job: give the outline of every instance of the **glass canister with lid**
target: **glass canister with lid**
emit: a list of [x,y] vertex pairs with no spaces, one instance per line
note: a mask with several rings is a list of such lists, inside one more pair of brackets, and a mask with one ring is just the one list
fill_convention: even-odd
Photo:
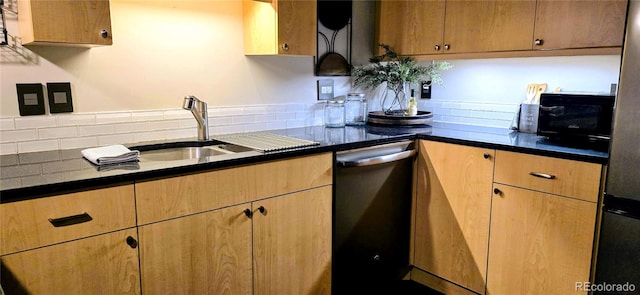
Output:
[[327,127],[345,127],[345,100],[341,99],[333,99],[327,101],[324,109],[325,125]]
[[367,111],[367,103],[365,98],[365,94],[361,93],[349,93],[346,100],[345,105],[345,125],[363,125],[366,123]]

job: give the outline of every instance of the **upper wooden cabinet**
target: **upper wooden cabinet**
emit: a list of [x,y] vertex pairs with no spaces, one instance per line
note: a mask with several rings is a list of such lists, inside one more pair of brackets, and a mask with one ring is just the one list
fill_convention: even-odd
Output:
[[[429,55],[429,59],[437,55],[447,58],[449,53],[462,57],[480,57],[482,53],[489,57],[554,55],[554,51],[536,49],[571,49],[582,54],[596,54],[615,53],[615,49],[621,46],[624,33],[626,6],[626,0],[602,1],[569,0],[565,1],[545,0],[533,1],[493,0],[489,1],[453,0],[423,0],[413,1],[380,0],[378,4],[376,34],[378,43],[388,44],[402,55]],[[380,48],[376,48],[376,53],[382,53]],[[603,52],[607,47],[610,52]]]
[[18,0],[19,14],[18,19],[21,39],[23,45],[53,45],[76,46],[108,45],[112,44],[110,9],[109,0],[77,0],[73,1],[67,0]]
[[612,47],[621,46],[623,41],[627,4],[627,0],[596,1],[592,0],[574,0],[570,1],[538,0],[537,3],[534,39],[534,49],[555,49],[601,47]]
[[531,49],[531,37],[535,12],[535,1],[496,0],[492,1],[447,1],[443,0],[427,1],[408,1],[382,0],[378,7],[378,42],[391,45],[399,54],[410,55],[501,51]]
[[274,0],[270,2],[264,2],[249,0],[244,0],[243,6],[244,46],[246,55],[305,55],[312,56],[316,54],[317,34],[317,9],[315,0]]

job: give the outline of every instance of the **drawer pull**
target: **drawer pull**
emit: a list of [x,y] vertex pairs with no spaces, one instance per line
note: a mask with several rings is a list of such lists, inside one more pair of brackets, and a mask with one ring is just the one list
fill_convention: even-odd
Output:
[[133,237],[132,236],[128,236],[126,239],[126,243],[132,248],[134,249],[137,248],[138,244],[137,240]]
[[253,214],[251,210],[250,209],[245,209],[243,212],[248,218],[252,218]]
[[557,177],[554,175],[549,174],[534,172],[530,172],[529,175],[536,177],[547,179],[554,179]]
[[87,222],[92,220],[92,218],[88,213],[84,212],[83,213],[75,215],[65,217],[57,218],[50,218],[48,219],[51,224],[55,227],[60,227],[72,225]]
[[264,206],[260,206],[259,205],[258,210],[261,214],[266,215],[266,211],[267,211],[265,207]]

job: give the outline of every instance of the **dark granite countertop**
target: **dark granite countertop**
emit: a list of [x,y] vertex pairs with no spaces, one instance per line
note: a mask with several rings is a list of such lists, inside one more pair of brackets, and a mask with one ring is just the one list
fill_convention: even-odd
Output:
[[562,146],[533,134],[519,133],[506,129],[442,123],[435,123],[430,126],[415,128],[365,126],[361,127],[329,128],[318,126],[268,131],[273,133],[320,142],[318,146],[263,154],[259,153],[237,156],[231,155],[220,160],[197,159],[170,161],[144,161],[127,163],[105,167],[96,167],[81,157],[80,150],[63,150],[0,156],[0,202],[4,203],[56,194],[130,183],[175,175],[185,174],[220,168],[325,152],[331,152],[363,147],[415,138],[432,140],[505,150],[605,164],[608,160],[608,153],[587,148]]

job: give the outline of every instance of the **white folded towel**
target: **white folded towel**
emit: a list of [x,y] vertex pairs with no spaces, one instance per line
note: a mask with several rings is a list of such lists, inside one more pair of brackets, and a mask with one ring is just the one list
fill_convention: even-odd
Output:
[[91,162],[97,165],[102,165],[132,161],[137,160],[139,157],[140,152],[137,150],[130,150],[122,145],[113,145],[107,146],[94,148],[90,148],[82,150],[81,152],[84,157]]

